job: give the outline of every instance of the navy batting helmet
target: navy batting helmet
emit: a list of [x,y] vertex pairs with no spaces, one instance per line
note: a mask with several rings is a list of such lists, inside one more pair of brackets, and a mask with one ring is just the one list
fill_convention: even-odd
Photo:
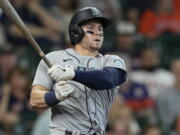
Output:
[[102,24],[105,29],[110,23],[110,20],[103,16],[101,12],[97,8],[91,7],[85,7],[87,8],[83,8],[77,11],[73,16],[70,22],[69,27],[69,34],[70,40],[73,45],[77,44],[82,38],[84,36],[84,32],[82,28],[80,26],[90,20],[94,20],[95,19],[99,20]]

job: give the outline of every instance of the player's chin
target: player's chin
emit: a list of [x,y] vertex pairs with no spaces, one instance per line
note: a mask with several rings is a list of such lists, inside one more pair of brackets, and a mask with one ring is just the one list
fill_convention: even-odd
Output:
[[100,50],[102,46],[103,45],[99,43],[95,43],[90,47],[94,50]]

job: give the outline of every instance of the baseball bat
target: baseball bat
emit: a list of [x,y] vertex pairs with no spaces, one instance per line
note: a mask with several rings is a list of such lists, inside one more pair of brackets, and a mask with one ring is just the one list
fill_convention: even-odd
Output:
[[4,13],[8,16],[15,25],[15,26],[19,28],[19,30],[23,33],[26,38],[30,43],[36,51],[41,58],[42,58],[49,68],[53,66],[52,65],[49,60],[48,60],[46,56],[35,40],[32,35],[27,28],[15,10],[8,0],[0,0],[0,7]]

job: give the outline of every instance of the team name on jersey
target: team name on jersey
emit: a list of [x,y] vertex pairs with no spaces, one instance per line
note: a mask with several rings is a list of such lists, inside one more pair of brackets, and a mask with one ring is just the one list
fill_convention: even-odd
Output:
[[80,67],[78,65],[77,70],[86,71],[92,71],[96,69],[93,67],[92,68]]

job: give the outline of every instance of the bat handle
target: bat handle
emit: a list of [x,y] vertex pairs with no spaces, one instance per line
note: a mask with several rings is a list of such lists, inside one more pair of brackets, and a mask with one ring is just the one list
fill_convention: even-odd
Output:
[[44,61],[50,69],[52,66],[52,64],[48,59],[42,50],[39,46],[38,44],[28,30],[23,23],[24,26],[24,27],[25,28],[20,30],[26,35],[29,35],[25,37],[27,38],[27,39],[31,44],[32,46],[39,55]]
[[42,58],[49,68],[53,67],[52,66],[52,65],[45,55],[42,57]]

